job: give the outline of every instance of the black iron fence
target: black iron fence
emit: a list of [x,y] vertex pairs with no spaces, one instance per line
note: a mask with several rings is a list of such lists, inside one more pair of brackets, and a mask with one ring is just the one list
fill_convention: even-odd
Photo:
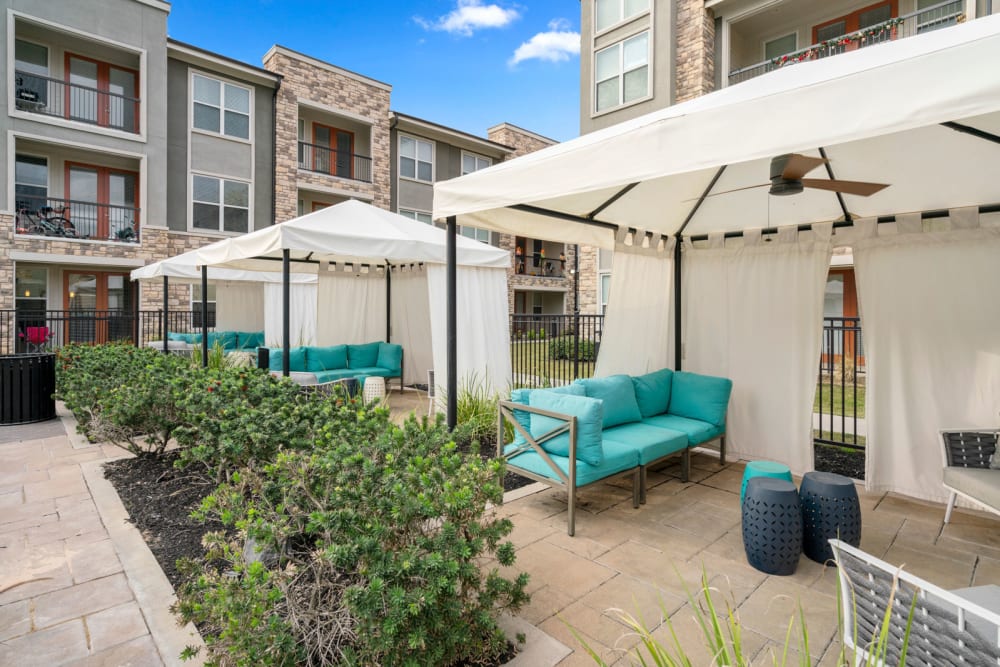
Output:
[[591,376],[600,346],[604,317],[600,315],[540,315],[514,314],[510,316],[512,376],[512,387],[540,387],[566,384],[577,378]]
[[315,145],[300,141],[298,149],[298,165],[301,169],[369,183],[372,182],[371,163],[371,158],[323,146]]
[[816,396],[813,413],[814,439],[816,443],[863,449],[866,441],[865,402],[866,378],[862,331],[859,318],[853,317],[824,317],[823,335]]
[[750,79],[776,69],[801,62],[823,58],[889,41],[895,40],[957,24],[964,19],[965,0],[949,0],[921,10],[817,43],[787,54],[752,65],[734,70],[729,75],[730,85]]
[[139,208],[132,207],[49,197],[20,196],[17,201],[16,234],[38,235],[137,243],[139,239]]
[[139,132],[139,99],[62,80],[18,70],[15,74],[14,102],[18,110],[73,120],[132,133]]
[[[0,310],[0,354],[46,352],[70,343],[97,344],[111,342],[131,342],[141,346],[153,341],[162,341],[164,332],[201,332],[200,311],[170,311],[165,318],[162,310],[138,311],[118,310],[74,309],[70,310]],[[211,331],[215,329],[214,315],[210,313],[208,324]]]

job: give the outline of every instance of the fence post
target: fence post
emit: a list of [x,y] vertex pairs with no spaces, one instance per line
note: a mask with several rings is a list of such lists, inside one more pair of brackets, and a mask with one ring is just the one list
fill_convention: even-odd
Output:
[[574,251],[574,266],[573,270],[574,284],[574,335],[573,368],[573,379],[579,379],[579,344],[580,340],[579,321],[580,312],[579,295],[579,252],[580,246],[576,243]]

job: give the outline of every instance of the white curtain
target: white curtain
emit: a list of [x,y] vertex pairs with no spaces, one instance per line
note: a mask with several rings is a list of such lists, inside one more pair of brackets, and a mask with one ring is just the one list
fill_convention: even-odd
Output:
[[[511,373],[509,319],[506,269],[486,268],[457,266],[457,372],[459,388],[477,383],[486,390],[502,394],[508,392]],[[427,267],[434,366],[438,386],[445,387],[447,373],[447,311],[446,266],[435,264]]]
[[[252,282],[225,282],[216,284],[216,330],[221,331],[243,331],[247,332],[262,331],[264,327],[264,287],[262,283]],[[200,287],[196,287],[196,291],[200,291]]]
[[620,233],[616,243],[607,308],[599,355],[594,372],[596,377],[622,373],[633,375],[640,375],[667,367],[673,368],[672,307],[673,299],[674,239],[656,236],[643,243],[645,235],[640,231],[633,236],[640,241],[628,245],[624,244],[626,233]]
[[[314,345],[316,340],[316,320],[317,286],[313,284],[291,284],[290,289],[290,345],[293,347],[301,345]],[[283,345],[282,320],[283,299],[282,294],[282,284],[264,284],[265,341],[268,346],[277,347]]]
[[943,454],[938,431],[948,429],[997,427],[1000,397],[1000,229],[957,229],[969,221],[965,211],[952,211],[952,231],[920,233],[920,219],[897,219],[895,235],[872,219],[858,224],[869,236],[853,244],[866,365],[866,401],[867,445],[866,484],[869,489],[895,491],[919,498],[942,501],[947,495],[941,484]]
[[832,225],[826,223],[800,235],[794,227],[781,229],[773,241],[762,241],[760,230],[746,230],[742,245],[736,240],[727,244],[720,235],[710,239],[711,248],[695,249],[686,246],[682,261],[682,291],[683,370],[727,377],[734,383],[727,421],[727,448],[741,458],[775,460],[800,473],[813,468],[812,409],[821,344],[824,290],[832,249],[830,241]]
[[433,368],[433,355],[430,308],[427,274],[423,267],[415,266],[394,267],[391,274],[391,341],[402,345],[404,353],[404,382],[408,384],[425,384],[428,377],[427,371]]
[[386,340],[386,283],[384,273],[376,270],[351,271],[345,272],[338,267],[332,271],[320,271],[318,279],[317,324],[317,345],[360,344]]

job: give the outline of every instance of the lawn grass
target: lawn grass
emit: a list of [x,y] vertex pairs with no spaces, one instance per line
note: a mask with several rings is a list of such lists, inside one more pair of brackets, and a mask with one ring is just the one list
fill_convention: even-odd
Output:
[[[527,375],[538,378],[541,385],[556,385],[571,382],[574,378],[574,364],[572,359],[549,359],[549,340],[540,341],[519,341],[511,344],[511,357],[514,375],[516,383],[522,383]],[[594,362],[580,361],[577,366],[580,377],[591,377],[593,373]],[[525,384],[537,384],[529,382]]]
[[843,434],[835,430],[832,434],[829,430],[818,430],[814,429],[814,438],[819,438],[840,443],[847,445],[856,445],[862,447],[866,447],[866,437],[849,433]]
[[[831,390],[832,392],[832,414],[839,416],[865,418],[865,386],[860,384],[856,387],[851,383],[845,382],[843,389],[838,381],[834,381],[833,386],[828,382],[818,382],[813,410],[827,415],[831,413]],[[858,410],[855,416],[855,405]]]

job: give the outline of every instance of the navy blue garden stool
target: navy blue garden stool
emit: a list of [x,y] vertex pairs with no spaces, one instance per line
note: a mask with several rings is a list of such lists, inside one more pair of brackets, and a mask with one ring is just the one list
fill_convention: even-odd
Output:
[[862,521],[859,499],[855,485],[850,478],[838,474],[823,472],[810,472],[805,474],[802,480],[800,492],[803,514],[803,551],[807,557],[822,564],[833,561],[834,556],[828,540],[835,537],[854,547],[860,547]]
[[768,574],[781,575],[792,575],[795,571],[802,553],[803,517],[799,495],[794,484],[786,480],[766,477],[753,477],[748,482],[742,508],[742,529],[743,541],[748,561],[753,567]]

